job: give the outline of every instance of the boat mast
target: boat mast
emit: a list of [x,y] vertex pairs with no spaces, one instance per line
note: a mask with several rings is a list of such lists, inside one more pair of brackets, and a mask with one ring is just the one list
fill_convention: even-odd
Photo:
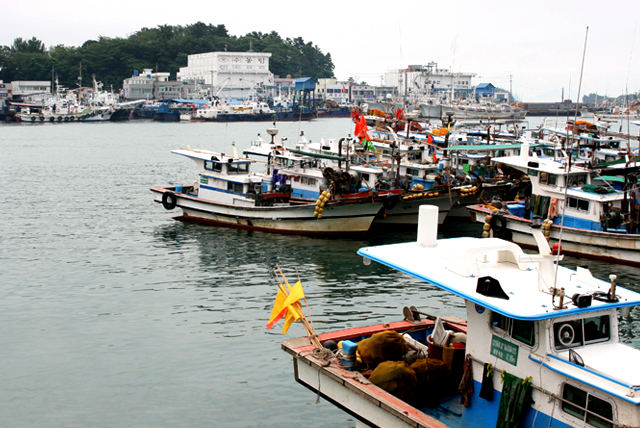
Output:
[[580,96],[586,50],[589,26],[586,27],[586,28],[580,76],[578,90],[578,97],[576,101],[576,108],[574,120],[574,124],[572,128],[571,136],[568,143],[568,159],[566,167],[566,173],[564,187],[564,197],[563,210],[559,233],[558,240],[558,246],[556,267],[553,286],[553,290],[556,290],[557,278],[558,271],[561,251],[562,235],[565,217],[564,212],[566,210],[567,202],[567,196],[569,184],[569,175],[571,167],[571,153],[575,135],[577,116],[578,118],[578,102]]

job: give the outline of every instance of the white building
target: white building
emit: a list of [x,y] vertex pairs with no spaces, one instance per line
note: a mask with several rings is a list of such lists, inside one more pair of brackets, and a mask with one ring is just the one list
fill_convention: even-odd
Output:
[[397,87],[399,95],[407,97],[412,96],[424,96],[440,98],[451,98],[451,93],[456,98],[466,98],[472,95],[473,89],[472,78],[477,75],[473,73],[452,72],[447,69],[439,69],[436,62],[430,62],[427,66],[417,65],[411,65],[406,69],[391,70],[385,74],[385,85],[390,86]]
[[28,97],[41,97],[47,96],[51,94],[51,81],[16,81],[11,81],[12,91],[13,97],[21,97],[24,99]]
[[316,91],[321,99],[333,101],[339,104],[345,104],[349,103],[349,84],[346,82],[340,82],[336,79],[328,78],[320,78],[316,86]]
[[181,67],[176,80],[181,82],[206,86],[214,85],[214,94],[224,98],[232,97],[247,98],[251,96],[253,91],[259,91],[263,88],[274,85],[274,75],[269,70],[269,59],[272,53],[262,52],[212,52],[189,55],[187,67]]

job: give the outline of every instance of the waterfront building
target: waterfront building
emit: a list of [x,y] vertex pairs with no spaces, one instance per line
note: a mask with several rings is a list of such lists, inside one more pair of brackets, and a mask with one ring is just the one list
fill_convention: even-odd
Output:
[[10,83],[12,84],[2,84],[3,88],[0,88],[0,92],[4,95],[6,99],[20,100],[23,101],[32,101],[36,99],[44,99],[51,95],[51,81],[25,81],[17,80]]
[[456,72],[452,72],[451,70],[438,68],[437,63],[431,62],[425,66],[421,65],[410,65],[405,69],[401,69],[391,70],[385,73],[385,82],[387,86],[396,87],[399,95],[403,97],[418,96],[423,96],[442,99],[452,99],[468,98],[473,92],[472,78],[476,76],[476,73]]
[[216,95],[222,98],[249,98],[256,92],[262,92],[265,87],[274,85],[274,75],[269,70],[269,59],[272,53],[264,52],[211,52],[189,55],[187,67],[181,67],[176,80],[180,82],[212,88],[212,95]]
[[[166,72],[155,72],[151,69],[144,69],[142,73],[135,70],[132,77],[125,79],[123,83],[123,97],[127,100],[141,100],[162,99],[163,97],[155,90],[161,86],[163,87],[162,94],[169,92],[173,93],[176,91],[170,91],[167,89],[175,89],[175,85],[169,88],[169,77],[170,73]],[[179,91],[176,98],[180,97],[181,93]],[[164,98],[171,98],[170,95]]]

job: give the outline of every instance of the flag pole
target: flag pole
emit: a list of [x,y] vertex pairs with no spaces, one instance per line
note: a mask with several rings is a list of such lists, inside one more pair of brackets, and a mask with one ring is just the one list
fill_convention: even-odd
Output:
[[[315,333],[315,329],[310,311],[310,310],[305,294],[304,300],[308,313],[309,318],[311,325],[314,330],[314,334]],[[298,271],[296,267],[296,273],[298,277],[298,281],[302,282],[301,281],[300,276]]]

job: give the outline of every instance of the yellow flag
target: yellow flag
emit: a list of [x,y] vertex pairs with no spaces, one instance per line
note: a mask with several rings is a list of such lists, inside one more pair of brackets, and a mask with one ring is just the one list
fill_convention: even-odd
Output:
[[266,328],[270,329],[284,316],[288,309],[283,304],[286,299],[286,297],[280,288],[277,294],[270,318]]
[[300,305],[299,300],[304,298],[304,294],[300,280],[289,290],[289,295],[283,304],[283,307],[288,309],[285,316],[285,322],[282,334],[286,334],[286,333],[293,322],[298,320],[302,317],[300,314],[302,310],[301,303]]
[[285,321],[283,328],[282,335],[286,334],[289,328],[296,320],[296,319],[293,314],[296,312],[294,310],[290,308],[289,310],[286,310]]
[[[305,297],[304,294],[301,283],[299,280],[291,289],[287,298],[283,304],[284,307],[288,307],[292,305]],[[298,316],[294,315],[295,319],[299,319],[299,314]]]

